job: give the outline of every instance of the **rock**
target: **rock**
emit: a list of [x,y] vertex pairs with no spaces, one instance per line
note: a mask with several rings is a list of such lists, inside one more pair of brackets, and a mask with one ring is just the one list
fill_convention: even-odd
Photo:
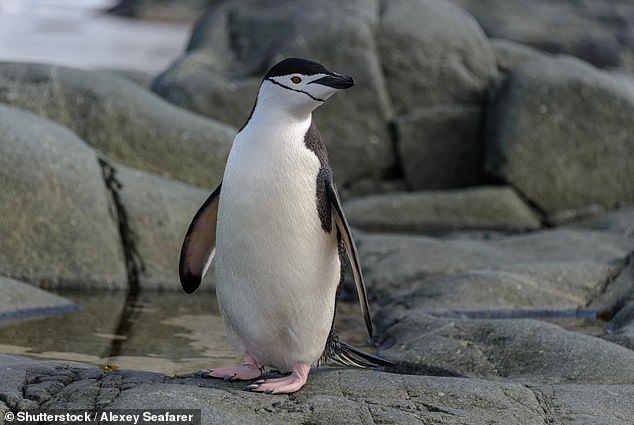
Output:
[[[358,86],[343,95],[335,97],[315,113],[315,119],[329,149],[330,159],[339,185],[343,188],[362,178],[380,180],[397,166],[387,122],[392,116],[374,40],[374,29],[378,24],[378,8],[373,0],[357,0],[344,4],[335,0],[322,1],[306,0],[295,2],[276,0],[263,1],[231,1],[210,10],[194,28],[187,57],[178,62],[155,80],[152,89],[168,100],[207,116],[217,118],[238,126],[245,122],[251,109],[262,77],[269,67],[284,57],[298,56],[321,62],[336,71],[353,75]],[[337,52],[333,54],[333,46],[337,46]],[[311,31],[320,27],[322,31]]]
[[161,175],[201,186],[212,186],[220,180],[235,131],[227,126],[201,117],[173,106],[127,79],[115,77],[112,73],[82,70],[48,65],[0,63],[0,101],[31,111],[65,125],[112,160]]
[[608,333],[605,337],[606,340],[622,345],[631,350],[634,350],[634,300],[631,299],[617,312],[610,322],[608,329]]
[[599,67],[632,67],[634,55],[634,45],[631,41],[631,35],[634,28],[634,8],[629,0],[604,0],[579,2],[575,0],[562,0],[554,2],[546,0],[522,0],[511,2],[500,0],[451,0],[472,14],[490,37],[506,39],[521,43],[553,53],[565,53],[576,56]]
[[535,60],[519,65],[498,88],[492,97],[488,115],[487,130],[486,169],[495,176],[510,184],[555,222],[606,209],[615,209],[634,202],[634,164],[623,160],[634,154],[630,136],[634,131],[634,92],[603,73],[573,58],[560,57]]
[[[369,294],[374,299],[393,296],[395,292],[421,287],[434,279],[471,270],[512,268],[535,279],[544,280],[555,288],[559,285],[556,276],[563,274],[580,277],[594,267],[596,271],[577,281],[581,288],[594,288],[597,283],[597,272],[604,277],[604,282],[610,282],[616,272],[611,266],[622,267],[633,247],[633,241],[621,235],[570,229],[558,229],[535,232],[530,234],[494,238],[489,240],[475,240],[458,237],[444,240],[419,236],[357,234],[356,238]],[[608,296],[612,292],[607,290],[602,308],[611,305],[619,299],[620,295]],[[557,271],[558,266],[562,268],[561,273]],[[627,288],[627,281],[622,284]]]
[[[412,309],[426,312],[459,317],[473,317],[508,318],[525,316],[530,317],[539,316],[574,317],[577,311],[583,310],[604,288],[607,280],[620,269],[616,266],[588,261],[567,261],[569,262],[533,263],[516,265],[492,266],[488,268],[474,269],[435,278],[430,278],[410,291],[406,291],[401,303]],[[416,285],[416,281],[409,284]]]
[[627,236],[631,238],[634,237],[634,208],[624,208],[619,210],[604,214],[577,222],[571,224],[572,226],[600,231],[606,231]]
[[107,12],[119,16],[148,20],[185,22],[193,21],[209,6],[219,2],[222,0],[191,0],[167,1],[163,0],[158,2],[149,0],[119,0],[118,2],[107,9]]
[[469,14],[449,2],[442,0],[381,0],[380,34],[377,38],[382,67],[392,102],[397,113],[402,114],[419,107],[432,107],[449,104],[478,104],[484,101],[489,80],[496,74],[495,58],[484,33],[478,24]]
[[44,362],[40,365],[20,363],[17,358],[12,368],[23,376],[24,394],[36,400],[24,399],[21,392],[13,400],[32,403],[32,408],[98,410],[154,408],[173,412],[177,409],[192,409],[201,413],[201,423],[250,424],[268,423],[272,424],[331,423],[359,424],[363,423],[416,424],[423,422],[463,424],[502,423],[508,424],[579,423],[596,423],[625,424],[634,412],[629,402],[634,393],[633,385],[579,385],[525,384],[506,381],[392,374],[367,370],[324,368],[313,370],[305,387],[295,394],[271,396],[244,391],[244,383],[201,378],[198,374],[172,378],[148,372],[121,370],[107,372],[84,365],[59,362]]
[[396,117],[395,126],[398,141],[397,145],[399,157],[407,185],[412,190],[447,189],[475,185],[482,181],[483,142],[482,138],[484,123],[483,110],[478,106],[453,106],[436,106],[428,108],[420,108],[407,115]]
[[547,55],[547,54],[531,47],[511,41],[502,39],[490,39],[490,44],[496,58],[498,69],[503,72],[508,72],[510,71],[520,64],[535,59],[540,59]]
[[115,178],[121,186],[118,193],[122,208],[125,212],[130,235],[130,248],[134,253],[138,262],[138,283],[142,289],[179,290],[178,265],[181,245],[191,220],[210,192],[205,190],[120,165],[115,165]]
[[[0,185],[0,244],[0,274],[48,287],[117,288],[126,288],[127,282],[124,260],[117,224],[110,213],[112,207],[96,155],[84,142],[67,129],[49,121],[7,106],[0,105]],[[42,99],[34,98],[34,102]]]
[[5,277],[0,276],[0,320],[8,320],[29,317],[63,313],[75,311],[79,308],[76,304],[66,299],[24,283]]
[[261,81],[261,77],[254,77],[238,78],[216,72],[214,56],[210,54],[209,49],[200,49],[192,52],[177,61],[167,70],[155,78],[151,85],[152,91],[174,104],[238,128],[242,127],[249,116],[257,95]]
[[422,311],[402,306],[399,299],[392,304],[384,307],[375,319],[381,333],[388,336],[382,341],[382,355],[413,365],[421,363],[437,365],[471,377],[494,379],[502,378],[524,383],[555,384],[569,383],[582,384],[611,384],[631,385],[634,381],[634,370],[629,366],[634,360],[634,352],[625,348],[598,338],[564,330],[558,326],[541,321],[524,319],[506,320],[476,320],[432,317]]
[[505,231],[516,231],[535,230],[541,227],[538,218],[519,198],[512,189],[505,187],[479,187],[477,188],[449,191],[398,193],[370,196],[347,201],[344,206],[347,217],[352,226],[367,231],[374,231],[436,234],[461,230],[483,229]]

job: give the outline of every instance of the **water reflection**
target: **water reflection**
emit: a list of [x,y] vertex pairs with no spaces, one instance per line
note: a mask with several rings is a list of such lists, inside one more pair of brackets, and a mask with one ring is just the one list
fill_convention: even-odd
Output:
[[[172,375],[185,373],[204,368],[233,365],[241,362],[241,354],[232,350],[226,337],[214,294],[209,292],[192,295],[177,293],[141,293],[131,298],[125,293],[97,293],[93,294],[65,293],[59,294],[83,306],[82,311],[45,318],[5,323],[0,322],[0,352],[27,355],[31,357],[81,361],[103,366],[148,370]],[[342,339],[366,350],[371,350],[365,340],[365,327],[357,304],[339,303],[337,317],[337,328]]]

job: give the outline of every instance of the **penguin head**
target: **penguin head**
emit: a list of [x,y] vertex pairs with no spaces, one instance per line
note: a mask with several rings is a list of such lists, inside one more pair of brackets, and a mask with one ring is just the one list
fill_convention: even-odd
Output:
[[329,70],[319,63],[304,59],[296,58],[289,58],[283,60],[272,67],[264,77],[258,96],[258,103],[262,101],[268,103],[267,107],[282,108],[289,112],[297,114],[309,113],[321,105],[330,97],[339,91],[351,87],[355,84],[354,79],[350,76],[336,73]]

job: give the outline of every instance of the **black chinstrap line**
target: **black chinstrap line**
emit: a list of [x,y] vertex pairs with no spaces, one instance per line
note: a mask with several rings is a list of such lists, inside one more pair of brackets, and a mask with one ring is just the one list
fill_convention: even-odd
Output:
[[326,101],[316,97],[305,91],[291,88],[292,87],[287,86],[276,81],[271,78],[267,78],[268,81],[272,82],[272,83],[295,92],[299,92],[305,94],[314,100],[317,101],[324,103]]

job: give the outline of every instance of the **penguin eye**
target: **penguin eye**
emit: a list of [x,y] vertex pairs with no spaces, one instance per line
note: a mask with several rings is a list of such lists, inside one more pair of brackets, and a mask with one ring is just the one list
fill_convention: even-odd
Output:
[[296,76],[295,76],[291,78],[291,82],[293,82],[294,84],[298,84],[303,80],[300,77]]

